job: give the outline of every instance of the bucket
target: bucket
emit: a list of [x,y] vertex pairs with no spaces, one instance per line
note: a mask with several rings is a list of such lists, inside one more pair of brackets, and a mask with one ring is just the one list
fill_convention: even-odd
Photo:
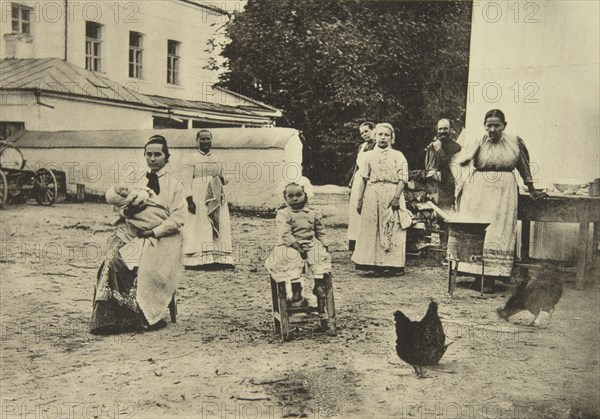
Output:
[[490,223],[474,222],[469,222],[447,221],[448,231],[447,260],[470,261],[473,256],[482,256],[484,246],[486,230]]

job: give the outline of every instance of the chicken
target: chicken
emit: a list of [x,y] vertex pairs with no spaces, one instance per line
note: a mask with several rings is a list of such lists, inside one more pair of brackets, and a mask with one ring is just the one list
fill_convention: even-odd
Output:
[[563,285],[561,279],[559,270],[553,265],[545,264],[537,275],[534,280],[524,280],[517,285],[512,295],[506,303],[504,308],[498,308],[497,313],[499,317],[507,321],[513,315],[522,311],[527,310],[535,316],[531,323],[532,327],[542,311],[549,312],[548,327],[550,324],[555,307],[561,297],[563,292]]
[[438,308],[438,303],[431,299],[428,310],[426,314],[421,321],[412,321],[399,310],[394,313],[397,340],[396,341],[396,350],[399,357],[413,367],[418,377],[423,378],[423,366],[436,365],[444,354],[447,348],[452,342],[445,344],[445,335],[442,324],[437,312]]

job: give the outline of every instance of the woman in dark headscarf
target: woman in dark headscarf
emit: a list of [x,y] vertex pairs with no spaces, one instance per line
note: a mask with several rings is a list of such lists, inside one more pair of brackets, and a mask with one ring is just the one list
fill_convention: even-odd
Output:
[[[130,223],[125,227],[119,228],[109,241],[107,255],[98,272],[90,330],[93,334],[105,334],[142,329],[155,330],[167,325],[162,318],[172,298],[181,275],[181,250],[182,238],[180,230],[184,223],[185,201],[182,184],[167,171],[165,166],[169,158],[169,149],[165,138],[159,135],[151,137],[145,146],[144,153],[149,170],[137,185],[127,185],[133,194],[137,194],[137,199],[130,199],[131,203],[119,206],[119,215],[124,220],[142,212],[146,204],[140,196],[152,196],[152,204],[165,209],[164,215],[146,228],[138,228],[144,223]],[[108,202],[114,202],[114,187],[107,192]]]

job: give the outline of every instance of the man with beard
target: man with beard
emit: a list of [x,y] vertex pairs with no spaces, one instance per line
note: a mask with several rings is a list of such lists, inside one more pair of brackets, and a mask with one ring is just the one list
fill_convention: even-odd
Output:
[[[437,192],[438,196],[437,203],[440,208],[446,211],[454,209],[455,199],[455,178],[454,173],[458,173],[456,167],[453,174],[452,160],[455,154],[461,150],[461,146],[455,141],[450,121],[447,119],[439,119],[437,126],[437,134],[432,141],[427,147],[425,161],[426,178],[431,187],[433,193]],[[442,232],[440,239],[443,246],[446,247],[448,238],[448,229],[445,221],[438,216],[438,223]]]
[[437,203],[439,207],[445,210],[453,209],[455,197],[455,176],[454,176],[451,163],[453,156],[461,150],[461,146],[455,141],[450,121],[447,119],[440,119],[437,125],[437,134],[432,141],[426,148],[425,166],[426,174],[426,178],[430,180],[434,183],[434,188],[438,193],[438,198]]

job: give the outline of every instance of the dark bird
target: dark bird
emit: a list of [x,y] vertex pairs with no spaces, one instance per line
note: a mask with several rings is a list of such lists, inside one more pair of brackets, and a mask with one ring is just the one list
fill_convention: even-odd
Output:
[[412,321],[399,310],[394,313],[397,340],[396,341],[396,350],[399,357],[413,367],[418,377],[423,379],[423,366],[427,366],[436,365],[444,354],[447,348],[452,342],[445,344],[445,335],[441,321],[438,315],[438,304],[432,298],[426,314],[421,321]]
[[517,285],[512,295],[506,303],[505,308],[498,308],[497,313],[499,317],[507,321],[513,315],[522,311],[527,310],[535,316],[530,325],[533,325],[539,316],[541,311],[549,312],[549,316],[548,327],[550,324],[555,307],[561,297],[563,292],[563,286],[559,270],[555,266],[546,264],[536,276],[534,280],[524,280]]

